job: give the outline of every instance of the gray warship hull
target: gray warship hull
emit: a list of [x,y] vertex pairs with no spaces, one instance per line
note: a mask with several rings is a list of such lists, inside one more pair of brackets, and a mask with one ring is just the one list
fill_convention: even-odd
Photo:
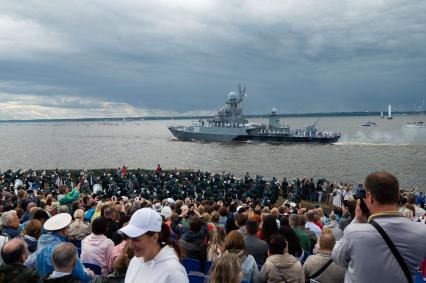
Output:
[[227,127],[212,127],[194,126],[190,126],[186,127],[182,126],[174,127],[176,126],[169,126],[168,128],[175,137],[180,140],[188,140],[213,141],[222,142],[241,141],[248,140],[244,137],[247,136],[247,128],[241,127],[237,128]]
[[316,137],[302,136],[290,136],[282,135],[254,134],[250,134],[244,138],[247,140],[252,141],[262,142],[277,143],[316,143],[320,144],[333,143],[337,142],[340,138],[340,136],[326,137],[322,137],[314,136]]

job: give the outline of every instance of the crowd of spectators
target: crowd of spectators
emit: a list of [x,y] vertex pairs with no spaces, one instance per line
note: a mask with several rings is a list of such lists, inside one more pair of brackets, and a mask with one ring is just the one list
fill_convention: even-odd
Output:
[[[386,172],[371,173],[365,180],[365,185],[354,188],[350,184],[332,183],[326,180],[296,179],[288,183],[285,177],[280,183],[275,177],[267,181],[259,175],[252,179],[248,173],[240,180],[229,174],[213,174],[197,171],[163,171],[159,165],[154,171],[130,170],[124,167],[111,171],[92,172],[87,170],[79,171],[8,171],[1,174],[1,190],[0,282],[188,282],[190,277],[184,260],[193,259],[201,265],[194,275],[206,274],[209,282],[334,282],[407,282],[408,277],[414,278],[419,267],[426,256],[424,194],[401,195],[396,177]],[[394,242],[406,265],[400,263],[379,232],[371,225],[372,221],[382,227]],[[309,207],[303,207],[300,200],[312,200]],[[282,204],[277,202],[280,198],[288,200]]]

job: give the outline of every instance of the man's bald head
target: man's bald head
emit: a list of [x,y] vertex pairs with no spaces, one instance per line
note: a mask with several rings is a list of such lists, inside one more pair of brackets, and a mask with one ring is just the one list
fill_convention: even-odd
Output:
[[32,216],[33,217],[38,210],[41,210],[41,208],[36,206],[33,202],[34,206],[30,207],[30,204],[32,203],[29,204],[27,210],[28,208],[29,212]]
[[19,238],[14,238],[4,244],[1,250],[1,254],[3,261],[7,264],[23,264],[25,261],[28,255],[28,248],[27,243],[23,240]]
[[325,251],[332,251],[336,241],[335,242],[335,238],[332,233],[321,233],[319,240],[319,249]]

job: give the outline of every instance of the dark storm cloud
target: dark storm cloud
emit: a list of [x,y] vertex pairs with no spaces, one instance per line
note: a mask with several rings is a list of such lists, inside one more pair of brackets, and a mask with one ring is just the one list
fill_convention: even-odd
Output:
[[[426,79],[426,33],[426,2],[422,1],[172,1],[72,1],[28,1],[22,4],[15,1],[1,1],[0,6],[0,94],[0,104],[8,106],[8,112],[0,112],[4,117],[22,117],[13,113],[18,105],[31,106],[31,114],[41,118],[42,113],[59,113],[65,117],[88,115],[87,108],[91,115],[118,115],[122,111],[129,115],[214,110],[221,105],[226,96],[239,82],[246,83],[249,95],[244,103],[247,113],[264,113],[275,107],[282,113],[311,112],[384,110],[388,103],[393,104],[395,110],[411,109],[413,104],[425,99]],[[1,99],[13,97],[13,102]],[[54,108],[62,111],[45,111]]]

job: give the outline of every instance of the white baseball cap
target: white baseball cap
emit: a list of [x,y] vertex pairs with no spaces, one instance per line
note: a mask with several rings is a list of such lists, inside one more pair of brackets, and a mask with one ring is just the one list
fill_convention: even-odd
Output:
[[172,215],[172,211],[170,207],[166,206],[162,208],[161,211],[161,215],[165,217],[167,219]]
[[62,229],[66,227],[71,223],[72,219],[71,215],[67,213],[60,213],[50,218],[44,223],[43,227],[45,230],[52,231],[57,231]]
[[131,238],[135,238],[143,235],[148,232],[161,232],[162,219],[159,213],[154,210],[150,208],[143,208],[136,211],[132,216],[128,224],[124,227],[119,230],[119,232],[124,234]]

